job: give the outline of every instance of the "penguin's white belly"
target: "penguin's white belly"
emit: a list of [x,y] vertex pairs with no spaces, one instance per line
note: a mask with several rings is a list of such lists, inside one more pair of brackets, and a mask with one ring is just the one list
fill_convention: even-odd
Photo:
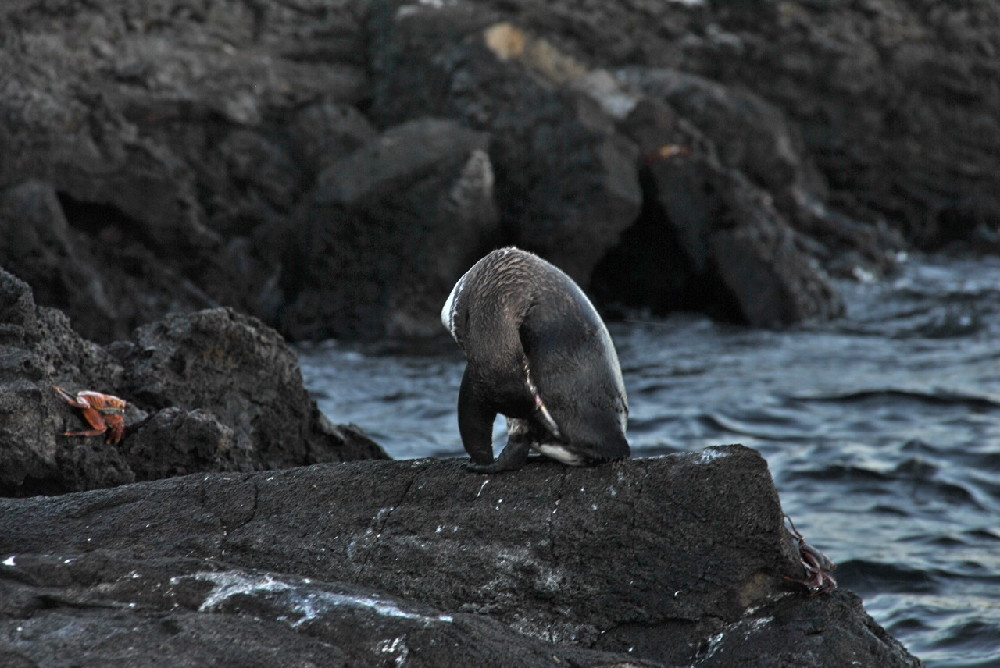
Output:
[[585,463],[583,458],[567,449],[564,445],[556,443],[538,443],[531,446],[542,454],[558,461],[566,465],[575,466],[583,466]]

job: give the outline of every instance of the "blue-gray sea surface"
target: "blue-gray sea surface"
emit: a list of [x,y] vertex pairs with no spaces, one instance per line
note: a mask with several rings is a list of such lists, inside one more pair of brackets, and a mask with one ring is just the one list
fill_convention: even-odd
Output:
[[[870,614],[930,667],[1000,666],[1000,260],[929,257],[906,261],[898,275],[880,282],[842,284],[849,315],[835,322],[783,331],[762,331],[721,325],[693,316],[611,324],[630,400],[629,437],[634,456],[643,457],[738,442],[758,449],[767,459],[784,507],[806,538],[838,564],[837,581],[861,595]],[[457,347],[406,354],[329,342],[299,349],[305,382],[330,420],[359,425],[396,458],[464,456],[456,423],[456,401],[464,360]],[[498,421],[496,446],[503,445],[502,423]]]

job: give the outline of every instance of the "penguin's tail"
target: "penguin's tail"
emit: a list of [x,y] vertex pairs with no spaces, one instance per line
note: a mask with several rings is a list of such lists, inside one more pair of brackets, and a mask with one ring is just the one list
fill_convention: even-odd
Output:
[[603,429],[590,429],[585,440],[576,440],[572,441],[573,450],[577,452],[589,463],[599,463],[628,458],[630,454],[630,447],[625,435],[616,423]]

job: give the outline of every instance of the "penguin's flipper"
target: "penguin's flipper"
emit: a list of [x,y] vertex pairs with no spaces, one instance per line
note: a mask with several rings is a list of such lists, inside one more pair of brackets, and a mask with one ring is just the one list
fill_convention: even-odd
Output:
[[475,465],[487,466],[494,463],[492,444],[492,436],[493,424],[497,414],[491,403],[485,400],[477,389],[476,383],[472,380],[473,376],[467,366],[461,382],[458,403],[458,413],[459,429],[464,447]]

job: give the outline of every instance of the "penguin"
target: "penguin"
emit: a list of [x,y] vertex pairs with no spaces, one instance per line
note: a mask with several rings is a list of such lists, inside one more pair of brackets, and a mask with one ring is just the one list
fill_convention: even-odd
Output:
[[[583,466],[629,457],[630,449],[626,438],[627,398],[616,350],[604,323],[587,296],[567,274],[542,258],[513,246],[492,251],[472,266],[455,284],[441,311],[441,321],[468,358],[458,396],[458,423],[463,445],[472,460],[465,468],[482,474],[521,469],[533,449],[566,465]],[[492,426],[498,413],[507,417],[508,441],[496,461],[492,449]]]

